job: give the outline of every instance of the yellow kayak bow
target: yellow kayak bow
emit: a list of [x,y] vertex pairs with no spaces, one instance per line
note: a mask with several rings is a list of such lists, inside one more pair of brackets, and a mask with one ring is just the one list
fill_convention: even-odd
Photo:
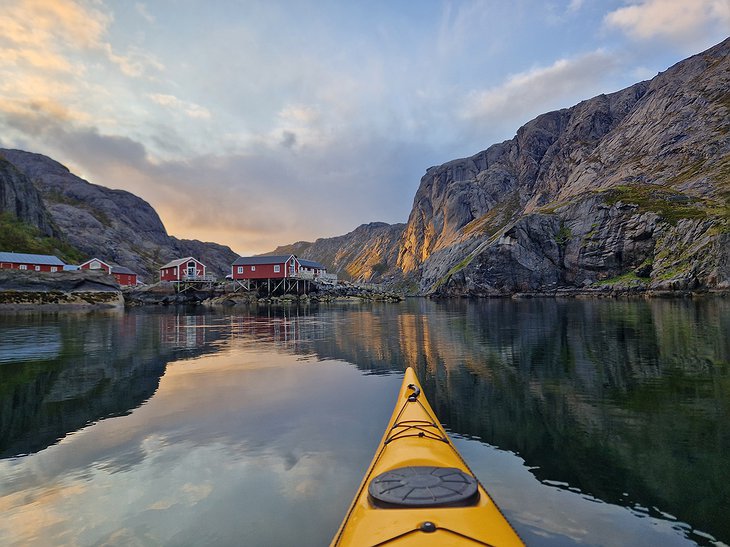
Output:
[[330,547],[423,546],[504,546],[523,545],[522,541],[463,460],[447,436],[426,399],[413,369],[407,368],[396,406],[378,450]]

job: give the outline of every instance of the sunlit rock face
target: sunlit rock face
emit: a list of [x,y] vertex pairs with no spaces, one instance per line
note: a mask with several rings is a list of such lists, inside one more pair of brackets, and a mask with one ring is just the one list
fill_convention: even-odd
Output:
[[374,222],[362,225],[345,235],[329,238],[321,238],[313,242],[302,241],[289,245],[279,247],[270,253],[278,255],[285,254],[293,254],[299,257],[317,261],[327,266],[329,273],[337,274],[340,279],[362,282],[376,282],[391,281],[395,278],[399,278],[399,272],[396,267],[400,241],[405,225]]
[[497,144],[473,156],[428,169],[422,179],[400,245],[397,266],[403,273],[419,279],[421,293],[452,295],[492,295],[586,287],[623,288],[630,286],[661,290],[714,288],[730,286],[728,210],[730,195],[730,39],[705,52],[681,62],[647,82],[641,82],[616,93],[595,97],[570,108],[541,115],[521,128],[512,140]]

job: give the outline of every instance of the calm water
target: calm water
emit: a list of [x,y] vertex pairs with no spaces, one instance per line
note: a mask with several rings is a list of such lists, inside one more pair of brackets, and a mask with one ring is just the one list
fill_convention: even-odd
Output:
[[97,313],[0,313],[0,545],[171,545],[321,546],[329,543],[372,456],[390,414],[405,366],[416,368],[429,398],[463,455],[529,545],[720,545],[730,543],[730,300],[640,302],[527,300],[433,302],[415,299],[399,304],[275,308],[257,311],[143,310]]

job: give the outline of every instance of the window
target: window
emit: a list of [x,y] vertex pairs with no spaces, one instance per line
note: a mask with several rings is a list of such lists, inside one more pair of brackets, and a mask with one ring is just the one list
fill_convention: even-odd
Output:
[[19,265],[19,269],[22,270],[27,270],[27,265],[22,264],[24,265]]
[[37,265],[34,267],[35,271],[40,271],[41,269],[42,268],[38,265]]
[[237,271],[237,273],[242,274],[243,272],[243,266],[238,266]]
[[58,270],[56,266],[52,266],[50,269],[51,272],[57,272]]
[[280,265],[276,264],[278,265],[274,265],[274,273],[280,273]]
[[256,270],[256,267],[255,266],[251,266],[251,270],[252,272]]

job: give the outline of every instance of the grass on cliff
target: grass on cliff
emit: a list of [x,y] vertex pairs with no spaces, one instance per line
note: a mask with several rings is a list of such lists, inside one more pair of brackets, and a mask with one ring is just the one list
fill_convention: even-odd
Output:
[[462,227],[462,234],[471,236],[475,234],[490,237],[505,226],[515,215],[520,209],[520,200],[518,192],[514,192],[505,199],[496,205],[489,211],[485,214]]
[[708,217],[708,211],[701,207],[694,198],[660,185],[620,185],[605,192],[607,205],[613,205],[619,201],[637,205],[641,211],[650,211],[656,213],[664,220],[675,225],[680,219],[699,219]]
[[85,255],[69,244],[55,238],[42,235],[36,227],[21,221],[8,212],[0,213],[0,251],[35,254],[54,255],[68,263],[78,263],[82,261]]

